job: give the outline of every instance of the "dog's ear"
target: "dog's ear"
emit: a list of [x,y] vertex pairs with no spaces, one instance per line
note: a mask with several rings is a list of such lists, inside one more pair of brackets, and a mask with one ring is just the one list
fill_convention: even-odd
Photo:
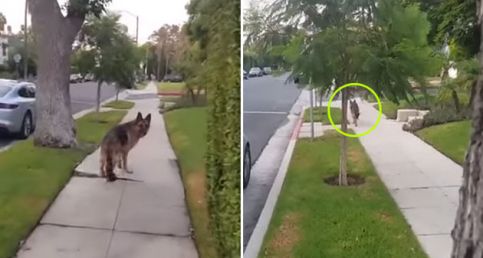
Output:
[[142,115],[139,111],[136,117],[136,122],[138,122],[142,121],[143,117],[142,119]]
[[145,122],[146,120],[149,124],[151,120],[151,114],[150,113],[144,118]]

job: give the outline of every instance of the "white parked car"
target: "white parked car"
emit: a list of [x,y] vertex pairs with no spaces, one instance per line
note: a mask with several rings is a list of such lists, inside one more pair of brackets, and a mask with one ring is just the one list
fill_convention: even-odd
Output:
[[36,116],[35,107],[35,84],[28,82],[19,82],[11,80],[0,80],[0,132],[8,134],[15,134],[24,139],[28,137],[33,131],[35,127],[35,120]]
[[250,69],[248,74],[250,78],[251,77],[258,77],[263,76],[263,71],[258,67],[254,67]]
[[269,75],[273,72],[272,71],[271,67],[264,67],[263,70],[265,74]]

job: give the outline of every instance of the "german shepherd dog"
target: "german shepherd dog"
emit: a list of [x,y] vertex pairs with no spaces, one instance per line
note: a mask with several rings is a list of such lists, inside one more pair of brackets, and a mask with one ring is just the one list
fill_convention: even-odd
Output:
[[119,125],[111,129],[105,136],[101,144],[101,156],[100,160],[101,174],[102,177],[106,177],[107,181],[115,181],[117,178],[114,172],[115,164],[126,173],[132,173],[132,171],[128,171],[127,164],[127,156],[129,151],[136,145],[140,138],[144,137],[147,133],[150,127],[151,118],[151,114],[148,114],[144,119],[141,113],[138,112],[136,119],[132,121]]
[[357,119],[358,119],[360,114],[359,107],[356,101],[354,100],[350,100],[350,108],[354,124],[357,128]]

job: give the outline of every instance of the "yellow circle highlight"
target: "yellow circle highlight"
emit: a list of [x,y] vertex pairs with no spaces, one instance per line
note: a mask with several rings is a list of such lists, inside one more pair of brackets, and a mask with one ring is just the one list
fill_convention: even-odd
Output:
[[[379,97],[374,90],[370,87],[366,85],[361,83],[357,83],[353,82],[354,83],[348,83],[342,86],[335,90],[329,99],[327,109],[328,118],[330,122],[332,127],[338,132],[343,135],[349,137],[356,138],[367,135],[368,134],[372,132],[377,126],[380,122],[382,115],[382,105]],[[361,87],[367,90],[373,95],[374,95],[377,101],[378,107],[378,116],[376,121],[374,125],[366,131],[362,133],[358,134],[353,134],[347,133],[338,128],[334,123],[331,116],[330,109],[333,99],[336,95],[339,92],[345,88],[349,88],[347,87]]]

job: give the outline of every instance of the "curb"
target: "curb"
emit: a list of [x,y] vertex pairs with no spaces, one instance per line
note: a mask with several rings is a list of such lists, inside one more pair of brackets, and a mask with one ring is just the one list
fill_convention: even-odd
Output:
[[282,188],[285,177],[287,173],[288,169],[298,136],[303,120],[303,109],[299,115],[298,120],[290,139],[286,150],[274,181],[267,198],[264,206],[255,227],[247,244],[243,257],[246,258],[257,258],[263,245],[264,238],[271,220],[273,213],[276,204]]
[[[73,119],[75,120],[85,115],[94,111],[95,111],[96,108],[95,107],[80,111],[73,115]],[[116,95],[112,97],[105,100],[100,103],[100,107],[102,110],[102,106],[116,99]],[[127,98],[128,94],[124,90],[119,93],[118,98],[119,100],[123,100]]]

